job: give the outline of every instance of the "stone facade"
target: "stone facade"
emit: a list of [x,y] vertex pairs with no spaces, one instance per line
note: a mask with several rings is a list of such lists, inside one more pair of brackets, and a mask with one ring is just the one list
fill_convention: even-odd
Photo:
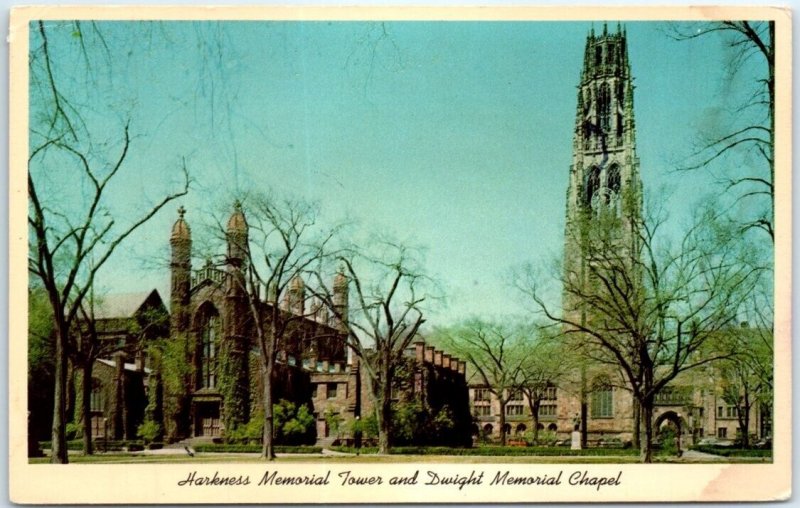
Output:
[[[191,232],[182,208],[172,231],[171,340],[185,340],[191,353],[191,371],[185,393],[171,395],[184,400],[185,411],[176,413],[169,439],[222,437],[226,428],[245,423],[261,410],[263,382],[259,373],[259,357],[249,305],[244,290],[244,254],[241,249],[248,241],[247,221],[241,208],[237,203],[227,225],[228,250],[223,266],[215,266],[208,262],[196,272],[191,270]],[[368,392],[369,381],[355,356],[349,355],[346,347],[347,329],[335,316],[348,316],[348,281],[340,273],[333,281],[333,304],[338,306],[337,313],[331,313],[312,298],[306,296],[304,283],[299,277],[291,280],[285,298],[280,303],[268,300],[257,303],[266,307],[278,305],[281,311],[295,315],[287,341],[280,345],[273,381],[274,402],[285,399],[298,404],[308,404],[314,411],[318,443],[329,444],[338,439],[348,439],[352,420],[372,413],[372,405]],[[469,442],[469,409],[463,362],[448,358],[446,364],[424,356],[424,343],[417,343],[418,353],[408,352],[415,360],[408,371],[413,379],[397,392],[397,400],[418,400],[426,408],[438,410],[446,403],[455,412],[462,445]]]

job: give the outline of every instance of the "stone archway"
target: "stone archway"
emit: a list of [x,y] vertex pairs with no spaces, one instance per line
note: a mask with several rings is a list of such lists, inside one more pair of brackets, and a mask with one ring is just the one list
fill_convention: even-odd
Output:
[[654,422],[654,430],[656,435],[659,436],[666,433],[667,429],[671,429],[675,436],[678,448],[682,450],[686,446],[689,444],[683,437],[684,430],[688,427],[681,415],[671,410],[669,410],[657,416]]

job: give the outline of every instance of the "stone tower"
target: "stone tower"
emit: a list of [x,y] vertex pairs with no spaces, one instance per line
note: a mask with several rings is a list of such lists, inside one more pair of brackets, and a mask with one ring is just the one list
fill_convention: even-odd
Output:
[[[190,349],[191,339],[189,335],[190,328],[191,252],[192,247],[190,227],[184,218],[185,210],[182,205],[178,210],[179,217],[173,226],[170,237],[171,253],[170,324],[170,335],[173,340],[182,341],[187,363],[192,355]],[[170,438],[181,437],[187,435],[189,426],[191,375],[187,374],[184,383],[184,388],[176,393],[166,393],[167,397],[175,400],[175,407],[171,408],[165,419],[166,434]]]
[[189,226],[184,218],[185,210],[182,205],[178,210],[179,217],[173,226],[170,238],[171,252],[171,282],[170,297],[171,325],[171,336],[175,337],[188,329],[189,319],[189,302],[191,279],[191,232]]
[[[570,168],[567,196],[565,235],[563,313],[572,322],[588,323],[604,316],[594,316],[584,300],[597,291],[603,292],[602,286],[593,274],[601,252],[610,253],[623,260],[633,260],[638,254],[638,237],[636,229],[640,225],[642,192],[635,142],[633,79],[629,63],[626,32],[617,25],[616,31],[610,34],[605,23],[601,34],[596,35],[593,27],[586,40],[583,66],[577,92],[577,106],[573,145],[573,162]],[[613,390],[608,380],[615,373],[605,372],[601,366],[587,365],[581,369],[579,382],[580,404],[569,408],[570,414],[581,422],[581,441],[585,447],[589,432],[617,432],[629,430],[626,419],[630,418],[630,400],[623,400],[623,394]],[[601,398],[606,401],[601,416],[598,402]],[[634,265],[631,261],[631,275],[635,276]],[[579,335],[572,334],[573,339],[581,340]]]
[[223,306],[223,341],[220,352],[222,357],[219,365],[221,369],[219,386],[222,396],[224,427],[229,430],[248,422],[250,409],[249,359],[248,354],[250,350],[248,336],[250,312],[246,288],[246,271],[248,232],[248,226],[240,203],[236,201],[226,229],[227,248],[226,271],[224,290],[225,294]]
[[[639,160],[636,155],[633,98],[634,89],[628,56],[626,33],[618,25],[615,33],[609,33],[605,24],[602,35],[595,35],[594,28],[587,37],[583,64],[577,97],[577,107],[573,146],[573,161],[570,170],[567,194],[565,248],[565,269],[568,275],[580,276],[582,264],[588,260],[584,242],[589,231],[611,224],[619,233],[619,248],[630,249],[634,255],[636,241],[633,228],[637,227],[640,218],[642,193],[639,172]],[[572,302],[567,298],[565,310],[573,308]]]

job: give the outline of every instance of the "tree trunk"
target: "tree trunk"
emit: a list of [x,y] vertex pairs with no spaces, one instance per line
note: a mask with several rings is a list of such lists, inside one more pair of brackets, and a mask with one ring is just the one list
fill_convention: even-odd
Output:
[[633,404],[634,422],[634,426],[632,440],[632,447],[636,449],[641,449],[641,410],[639,402],[634,397]]
[[741,444],[743,448],[749,448],[750,444],[749,439],[749,416],[750,410],[749,403],[746,397],[744,403],[738,410],[738,417],[741,436]]
[[[261,458],[271,461],[275,459],[274,446],[274,417],[273,404],[272,381],[272,376],[274,368],[274,358],[267,358],[263,367],[263,373],[264,385],[263,392],[264,414],[263,442]],[[273,353],[268,356],[274,356]]]
[[644,399],[641,404],[641,408],[644,418],[644,431],[645,443],[641,450],[641,459],[643,463],[652,463],[653,441],[653,420],[652,416],[653,410],[653,397],[649,396]]
[[82,394],[81,409],[80,407],[83,423],[83,453],[86,455],[93,455],[92,429],[91,408],[92,378],[93,362],[87,358],[82,366],[82,379],[81,388]]
[[380,386],[380,396],[378,402],[378,409],[377,413],[378,423],[378,454],[389,454],[390,447],[391,407],[391,386],[392,380],[390,379],[389,366],[390,359],[386,358],[383,362],[380,375],[382,379],[382,383]]
[[530,403],[530,408],[532,416],[533,422],[533,443],[538,445],[539,423],[539,415],[540,401],[538,399]]
[[506,434],[505,430],[506,420],[505,416],[506,406],[506,400],[500,400],[500,413],[499,417],[500,421],[499,420],[500,430],[500,446],[506,446]]
[[66,325],[62,322],[57,322],[56,331],[55,372],[54,403],[52,429],[51,462],[55,464],[68,464],[66,437],[66,409],[68,360],[66,347],[67,335]]

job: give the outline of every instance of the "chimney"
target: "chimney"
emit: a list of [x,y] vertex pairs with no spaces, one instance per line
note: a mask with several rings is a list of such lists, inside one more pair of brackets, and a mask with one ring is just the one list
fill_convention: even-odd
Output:
[[322,371],[324,372],[328,372],[329,370],[329,361],[327,360],[323,360],[322,363]]
[[424,352],[424,359],[426,363],[433,363],[434,359],[434,353],[435,347],[433,346],[426,346]]
[[459,361],[458,358],[451,358],[450,365],[451,370],[455,372],[459,371],[458,370]]
[[434,362],[433,362],[435,366],[441,366],[442,364],[442,351],[435,350],[434,353]]
[[442,355],[442,365],[445,369],[449,369],[450,367],[450,363],[451,355],[446,353]]
[[466,363],[465,361],[460,361],[458,367],[458,372],[465,375]]
[[424,359],[425,342],[421,340],[414,342],[415,352],[415,358],[417,363],[423,363]]

